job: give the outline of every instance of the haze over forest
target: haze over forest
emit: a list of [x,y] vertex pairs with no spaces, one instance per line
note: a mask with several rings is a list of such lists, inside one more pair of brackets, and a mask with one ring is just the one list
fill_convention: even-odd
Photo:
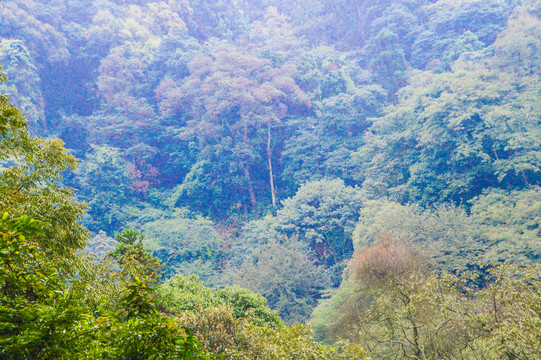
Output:
[[0,359],[210,359],[217,355],[232,359],[537,359],[541,354],[541,0],[520,0],[2,0],[0,4],[0,188]]

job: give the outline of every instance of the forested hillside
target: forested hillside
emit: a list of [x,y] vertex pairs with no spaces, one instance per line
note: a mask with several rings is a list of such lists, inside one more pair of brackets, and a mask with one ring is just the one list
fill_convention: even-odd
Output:
[[[20,322],[43,305],[52,327],[85,333],[95,325],[103,336],[66,338],[58,329],[58,342],[73,353],[54,353],[54,344],[43,358],[69,358],[76,353],[117,359],[126,343],[125,357],[162,352],[165,360],[180,350],[202,357],[218,354],[258,359],[292,358],[347,359],[371,356],[375,359],[535,359],[541,357],[540,265],[541,261],[541,0],[164,0],[4,0],[0,2],[0,63],[7,78],[0,81],[0,205],[3,265],[1,276],[10,275],[9,262],[44,270],[33,278],[3,280],[0,322],[17,324],[2,314],[20,311]],[[0,354],[38,348],[45,330],[14,328],[0,333]],[[131,332],[165,339],[138,350]],[[333,348],[314,341],[308,326],[311,322],[316,337]],[[25,294],[19,305],[12,305],[17,294]],[[67,320],[56,324],[61,311]]]

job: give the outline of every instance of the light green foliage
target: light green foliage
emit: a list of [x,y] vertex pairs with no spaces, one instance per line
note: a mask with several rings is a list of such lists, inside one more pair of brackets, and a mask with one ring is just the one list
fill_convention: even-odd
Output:
[[44,359],[61,358],[71,352],[64,346],[72,335],[65,331],[70,328],[73,318],[79,315],[76,308],[68,309],[63,307],[70,302],[63,292],[64,285],[56,270],[56,264],[45,258],[39,248],[35,244],[35,236],[43,236],[46,223],[34,220],[27,216],[12,218],[5,212],[0,220],[0,262],[0,328],[0,356],[7,359],[16,359],[35,358],[39,356]]
[[144,247],[143,242],[145,234],[132,229],[124,229],[121,233],[117,233],[115,237],[117,243],[116,247],[109,252],[106,256],[119,264],[119,271],[122,277],[131,281],[140,277],[146,279],[147,282],[158,282],[160,275],[161,263],[157,258],[152,255],[151,250]]
[[488,187],[521,188],[537,184],[541,173],[538,161],[539,143],[539,103],[534,94],[537,82],[535,76],[524,86],[518,85],[523,81],[511,75],[469,64],[470,71],[459,71],[434,77],[406,90],[407,97],[396,107],[390,108],[387,115],[376,120],[369,133],[365,137],[366,143],[357,154],[365,190],[374,197],[388,196],[401,201],[407,199],[427,204],[446,202],[465,203]]
[[517,8],[510,17],[508,26],[500,35],[495,43],[495,49],[498,56],[497,61],[499,65],[506,69],[521,75],[539,75],[539,69],[541,66],[541,58],[539,54],[541,50],[541,20],[539,14],[541,3],[537,0],[529,2],[524,2],[523,6]]
[[[315,313],[319,334],[331,340],[341,335],[354,343],[362,343],[374,357],[401,359],[533,359],[539,357],[539,331],[541,324],[539,320],[539,266],[523,267],[504,264],[489,268],[483,289],[472,288],[471,284],[477,281],[477,276],[468,273],[460,275],[432,274],[428,272],[416,249],[391,242],[380,242],[359,252],[349,266],[349,279],[337,293],[323,303]],[[324,319],[331,319],[330,323],[324,323]]]
[[180,324],[185,324],[194,330],[194,334],[200,338],[204,348],[210,350],[225,359],[260,359],[267,360],[290,359],[312,359],[325,360],[352,359],[359,360],[363,359],[368,360],[365,350],[357,345],[340,342],[334,347],[324,346],[314,340],[310,327],[298,324],[291,327],[284,326],[276,327],[258,326],[245,320],[238,320],[233,317],[231,309],[227,307],[216,307],[206,311],[205,315],[188,313],[183,314],[178,320]]
[[177,317],[177,323],[189,327],[200,340],[205,349],[226,359],[267,359],[271,360],[284,359],[365,359],[365,352],[360,346],[341,343],[334,348],[328,347],[316,342],[309,327],[301,325],[290,327],[284,326],[276,313],[268,308],[265,298],[248,290],[236,286],[213,291],[203,285],[195,276],[187,277],[178,275],[165,282],[159,290],[167,310]]
[[195,311],[199,309],[206,309],[211,307],[215,307],[219,305],[219,301],[210,288],[204,286],[203,282],[195,275],[186,276],[182,275],[177,275],[165,281],[158,289],[163,305],[172,313],[177,315],[184,311]]
[[243,230],[249,242],[263,243],[267,240],[280,240],[280,236],[293,237],[307,245],[315,255],[318,264],[330,267],[338,265],[352,253],[351,234],[354,228],[362,202],[362,195],[359,189],[346,186],[342,180],[323,180],[310,182],[303,185],[293,197],[282,201],[282,208],[277,211],[276,216],[270,216],[248,223]]
[[483,353],[489,354],[494,358],[505,356],[510,359],[515,358],[533,359],[541,356],[541,340],[540,335],[541,323],[540,318],[541,310],[540,306],[541,302],[540,296],[541,292],[540,266],[525,266],[503,265],[490,270],[489,285],[476,295],[479,303],[473,316],[473,321],[486,329],[485,336],[476,342]]
[[76,222],[84,212],[85,205],[74,200],[74,195],[72,189],[59,185],[60,173],[65,170],[74,169],[76,162],[75,158],[68,154],[61,141],[30,137],[26,129],[26,123],[20,112],[9,102],[5,95],[0,95],[0,165],[2,169],[0,173],[0,208],[14,216],[29,215],[48,223],[43,229],[43,236],[36,236],[34,241],[43,246],[50,255],[60,255],[65,256],[72,253],[75,249],[83,247],[87,238],[87,230]]
[[353,327],[344,326],[345,319],[348,315],[348,309],[361,306],[365,301],[363,294],[357,294],[357,285],[345,278],[338,288],[327,290],[319,301],[317,306],[313,310],[309,322],[312,325],[316,339],[325,343],[335,343],[340,338],[350,339],[354,338],[356,331]]
[[471,211],[471,218],[487,238],[490,245],[487,249],[486,259],[499,262],[509,261],[515,263],[541,263],[541,234],[540,230],[541,208],[541,190],[538,186],[528,190],[507,192],[500,190],[492,190],[473,200]]
[[204,285],[202,281],[198,279],[196,275],[191,275],[188,277],[181,275],[176,275],[168,280],[158,288],[158,292],[162,301],[163,306],[171,313],[178,316],[187,311],[201,315],[210,309],[225,306],[230,308],[233,316],[237,319],[246,319],[259,326],[280,326],[282,322],[275,312],[270,309],[267,305],[267,301],[264,297],[249,290],[234,286],[221,289],[212,290]]
[[207,285],[218,285],[220,263],[223,259],[223,249],[224,243],[212,221],[202,217],[190,215],[187,210],[183,211],[177,209],[176,212],[159,220],[148,222],[142,227],[147,236],[145,243],[164,263],[164,276],[171,276],[178,273],[187,275],[193,273],[197,274]]
[[231,307],[235,318],[245,318],[253,324],[259,326],[279,327],[282,323],[281,319],[278,315],[276,311],[270,309],[267,304],[267,299],[260,294],[244,288],[235,285],[229,287],[218,289],[215,292],[221,303]]
[[285,238],[280,241],[272,240],[265,244],[253,247],[246,259],[239,267],[229,270],[232,276],[233,282],[250,289],[257,293],[262,294],[268,301],[271,308],[277,311],[281,318],[290,324],[305,322],[320,296],[320,292],[331,285],[330,272],[322,266],[317,266],[309,256],[309,252],[306,245],[294,238]]
[[353,243],[356,251],[360,251],[363,247],[373,243],[383,236],[390,236],[404,243],[416,243],[422,246],[432,254],[432,264],[437,269],[451,272],[476,269],[478,260],[499,262],[528,263],[538,263],[540,255],[539,242],[539,228],[540,208],[539,189],[536,187],[529,190],[507,192],[500,190],[493,190],[473,200],[470,215],[460,208],[448,205],[440,206],[432,210],[385,201],[367,201],[361,211],[359,221],[353,235]]
[[5,83],[0,83],[0,94],[9,95],[17,108],[21,109],[32,128],[36,129],[45,125],[44,120],[44,103],[40,89],[40,85],[38,70],[33,62],[29,52],[22,41],[18,40],[14,40],[0,39],[0,64],[4,65],[6,74],[9,79],[9,85]]
[[357,360],[369,360],[364,349],[356,345],[349,345],[344,342],[340,343],[335,347],[328,347],[315,341],[310,328],[303,325],[292,325],[294,326],[281,328],[280,331],[273,331],[267,328],[248,326],[245,331],[251,340],[245,359],[253,358],[274,360],[275,359],[293,359],[344,360],[348,359]]
[[132,283],[123,277],[115,277],[121,285],[116,295],[119,301],[111,307],[102,303],[98,309],[92,309],[85,294],[85,279],[73,278],[69,287],[56,271],[57,263],[46,259],[41,248],[31,244],[36,236],[43,236],[46,224],[27,217],[10,218],[6,212],[0,220],[0,318],[1,329],[0,334],[0,356],[6,360],[33,359],[89,359],[98,357],[104,359],[134,358],[143,359],[168,359],[172,357],[186,359],[207,359],[198,347],[199,343],[186,329],[178,328],[168,319],[157,313],[151,293],[153,289],[136,277]]
[[377,242],[381,237],[389,236],[404,244],[410,244],[415,243],[425,248],[432,256],[431,262],[436,269],[451,272],[460,271],[475,268],[480,256],[484,256],[486,249],[490,245],[477,223],[461,209],[450,205],[444,205],[432,210],[424,210],[418,207],[410,205],[401,205],[395,202],[381,201],[367,201],[361,211],[359,221],[353,234],[353,243],[356,251],[360,251],[364,247]]

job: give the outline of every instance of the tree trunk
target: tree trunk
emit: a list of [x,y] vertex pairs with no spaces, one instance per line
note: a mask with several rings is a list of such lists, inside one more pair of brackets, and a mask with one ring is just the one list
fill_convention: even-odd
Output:
[[270,123],[268,123],[268,137],[267,146],[268,164],[270,183],[272,202],[274,208],[276,208],[276,199],[274,183],[273,178],[272,157],[271,144],[271,130]]
[[246,177],[248,181],[248,187],[250,198],[251,204],[254,209],[256,205],[256,200],[255,193],[253,188],[249,171],[247,167],[245,166],[243,170],[244,174]]

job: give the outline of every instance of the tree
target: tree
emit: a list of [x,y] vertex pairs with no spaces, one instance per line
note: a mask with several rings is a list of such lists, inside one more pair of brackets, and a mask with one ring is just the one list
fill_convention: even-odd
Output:
[[[6,360],[32,359],[90,358],[117,359],[121,358],[154,359],[209,359],[200,349],[198,342],[187,329],[177,327],[167,318],[157,312],[151,286],[156,277],[158,264],[142,246],[140,233],[131,230],[124,232],[117,237],[119,244],[110,256],[122,266],[119,273],[106,261],[102,263],[77,251],[85,246],[88,231],[77,223],[85,206],[75,201],[71,190],[59,187],[60,171],[75,166],[75,159],[67,154],[60,141],[31,138],[25,128],[25,120],[4,96],[0,96],[0,161],[7,166],[1,173],[0,202],[3,211],[0,223],[0,356]],[[50,222],[33,220],[31,216],[17,213],[26,212],[45,218]],[[97,286],[89,292],[89,284]],[[5,80],[1,71],[0,80]]]
[[[348,323],[348,327],[354,327],[354,329],[344,329],[347,333],[358,334],[358,341],[367,343],[369,351],[380,356],[391,356],[403,352],[405,359],[409,356],[416,359],[425,359],[424,336],[424,330],[431,319],[426,316],[426,310],[421,306],[414,307],[410,305],[417,292],[424,284],[424,277],[427,271],[427,265],[424,254],[418,247],[398,244],[391,238],[383,236],[380,241],[358,252],[348,266],[350,277],[358,287],[361,293],[360,298],[364,300],[364,308],[362,302],[357,306],[352,306],[351,310],[356,313],[341,314]],[[352,323],[347,320],[360,319]],[[359,299],[358,295],[354,300]]]
[[352,345],[342,342],[335,347],[324,346],[314,340],[309,326],[297,325],[290,327],[284,325],[275,312],[268,307],[265,298],[248,290],[236,286],[213,290],[206,287],[194,276],[187,277],[178,275],[165,282],[158,291],[163,297],[163,303],[171,313],[175,315],[178,324],[191,328],[205,349],[225,359],[315,359],[327,360],[350,359],[366,359],[365,351],[359,345]]
[[[218,152],[230,177],[239,177],[237,183],[242,182],[249,195],[249,204],[253,209],[256,205],[256,185],[262,180],[268,183],[272,204],[276,206],[275,170],[273,166],[274,152],[276,141],[273,135],[288,112],[288,107],[308,105],[308,100],[292,79],[293,69],[288,64],[276,66],[270,60],[248,51],[249,46],[221,46],[215,49],[214,57],[200,56],[190,64],[191,74],[182,89],[184,104],[192,109],[192,119],[188,122],[189,132],[185,135],[197,138],[200,148],[200,155],[208,155],[194,166],[197,166]],[[266,171],[269,175],[262,179],[260,174]],[[229,195],[233,190],[224,189]]]
[[282,326],[283,324],[277,313],[269,308],[267,304],[267,300],[261,295],[236,285],[212,290],[211,288],[205,286],[201,280],[194,274],[187,276],[178,274],[169,279],[159,286],[158,291],[163,305],[172,315],[179,316],[187,312],[191,312],[199,316],[203,316],[203,314],[213,308],[227,307],[235,319],[246,319],[259,326],[267,326],[271,328]]
[[[322,100],[314,104],[315,114],[310,117],[292,117],[287,121],[288,131],[292,134],[285,142],[281,160],[284,164],[283,179],[291,183],[289,188],[294,189],[304,183],[327,177],[331,178],[336,177],[342,179],[348,184],[355,183],[356,165],[351,160],[351,156],[363,143],[363,134],[371,124],[369,117],[380,115],[382,104],[385,98],[385,91],[379,86],[370,85],[353,88]],[[304,79],[311,76],[312,70]],[[326,64],[330,67],[333,61]]]
[[385,234],[393,238],[403,246],[414,244],[423,248],[431,254],[428,260],[434,270],[453,273],[476,269],[479,258],[486,258],[486,253],[493,245],[480,228],[480,223],[466,213],[463,209],[449,205],[441,205],[432,209],[424,209],[415,205],[401,205],[397,203],[383,200],[375,201],[366,201],[360,213],[359,220],[353,233],[353,243],[356,253],[367,246],[377,243],[379,238]]
[[[386,196],[399,201],[416,201],[426,205],[447,202],[464,204],[487,188],[522,189],[539,184],[541,171],[537,156],[539,147],[538,104],[531,93],[539,77],[532,76],[526,87],[517,86],[522,81],[513,74],[475,64],[463,62],[464,69],[436,76],[424,74],[417,79],[418,85],[412,85],[404,91],[405,97],[396,107],[391,107],[386,115],[376,120],[365,136],[365,143],[355,155],[360,168],[359,181],[364,181],[363,188],[375,197]],[[498,57],[484,60],[491,66],[496,64]]]
[[88,227],[92,230],[102,229],[111,233],[118,231],[126,220],[126,215],[122,212],[122,207],[129,203],[130,195],[129,182],[128,163],[121,155],[120,149],[103,146],[93,146],[91,151],[87,156],[75,173],[78,187],[80,187],[82,197],[88,201],[90,208],[88,212],[91,218],[86,221]]
[[33,130],[42,129],[45,127],[44,101],[40,88],[41,84],[37,69],[33,60],[28,50],[21,40],[12,40],[2,39],[0,42],[0,63],[4,65],[6,74],[10,80],[10,84],[4,83],[0,85],[3,94],[8,95],[17,102],[13,104],[23,111]]
[[[83,247],[88,237],[87,230],[82,226],[78,222],[86,207],[83,203],[76,201],[72,189],[60,186],[60,179],[62,171],[76,168],[76,160],[73,156],[69,155],[60,140],[48,140],[41,138],[32,138],[26,129],[26,123],[19,110],[13,107],[5,95],[0,95],[0,165],[4,168],[0,175],[0,208],[14,217],[25,215],[37,218],[47,223],[42,230],[44,235],[37,235],[35,239],[49,256],[66,256]],[[0,72],[0,81],[5,81],[4,75]]]
[[279,241],[283,236],[294,239],[302,243],[309,248],[317,264],[333,269],[333,283],[338,284],[344,263],[354,251],[351,237],[362,203],[362,196],[358,188],[346,186],[341,179],[314,181],[303,185],[294,196],[282,202],[282,208],[277,211],[276,216],[268,215],[264,218],[247,223],[244,228],[244,233],[248,244],[265,244],[266,242]]
[[242,263],[238,269],[234,268],[229,270],[233,278],[233,282],[263,295],[268,301],[271,308],[277,311],[281,318],[290,324],[305,322],[319,298],[321,291],[330,286],[331,282],[329,272],[321,266],[317,266],[309,257],[309,251],[305,244],[294,239],[285,239],[281,241],[274,241],[252,248],[250,257]]
[[132,229],[125,229],[121,232],[116,234],[115,239],[118,241],[116,247],[109,252],[106,256],[117,262],[120,267],[121,276],[127,279],[132,280],[139,278],[145,279],[149,283],[154,283],[158,281],[160,277],[161,263],[156,257],[152,255],[151,250],[143,246],[143,241],[145,234]]
[[65,345],[70,336],[66,336],[61,333],[70,327],[72,318],[78,316],[77,311],[64,312],[54,306],[55,302],[66,304],[58,293],[62,293],[64,284],[56,271],[56,267],[52,261],[47,259],[37,246],[32,244],[37,236],[44,236],[43,228],[47,225],[26,215],[19,217],[10,217],[8,213],[3,213],[0,223],[0,246],[1,250],[0,271],[0,322],[2,326],[0,333],[0,355],[8,359],[36,358],[40,352],[43,359],[59,358],[70,353]]
[[376,82],[382,85],[383,88],[387,90],[389,99],[396,100],[395,95],[399,89],[405,85],[406,76],[405,72],[408,66],[406,62],[404,51],[400,46],[398,36],[390,30],[385,29],[376,35],[372,40],[370,53],[374,54],[370,61],[369,65],[372,71]]
[[491,45],[496,39],[499,33],[505,28],[508,17],[515,5],[511,2],[487,1],[471,0],[459,2],[441,0],[426,4],[421,10],[421,18],[425,25],[418,34],[411,48],[411,63],[418,69],[429,69],[440,62],[451,49],[456,46],[457,40],[467,32],[471,32],[486,46]]
[[[348,280],[343,283],[341,289],[320,305],[315,314],[316,329],[330,340],[344,336],[354,343],[363,343],[373,357],[404,359],[453,359],[500,358],[509,359],[538,357],[541,340],[538,335],[540,324],[539,309],[539,266],[519,266],[504,264],[494,266],[488,265],[488,275],[482,289],[471,285],[477,281],[477,275],[470,273],[456,275],[429,272],[419,248],[400,245],[388,238],[359,251],[348,267]],[[330,319],[330,323],[323,323],[324,319]]]
[[163,273],[166,278],[178,274],[196,274],[209,286],[216,286],[222,284],[220,272],[224,265],[227,245],[218,232],[215,225],[211,220],[198,216],[191,215],[187,210],[183,211],[177,209],[174,214],[158,220],[146,222],[142,227],[147,235],[145,243],[164,264]]
[[540,232],[539,215],[541,211],[541,190],[538,186],[521,191],[506,191],[493,189],[472,200],[471,218],[474,224],[480,229],[487,240],[485,260],[498,263],[505,262],[518,264],[541,263],[541,250],[539,240]]

